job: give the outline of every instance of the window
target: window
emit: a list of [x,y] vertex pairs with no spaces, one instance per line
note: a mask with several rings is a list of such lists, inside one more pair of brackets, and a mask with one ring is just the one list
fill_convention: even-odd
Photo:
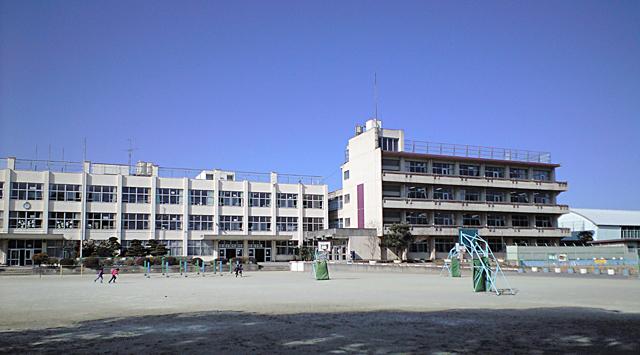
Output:
[[436,252],[447,253],[452,249],[455,247],[455,243],[454,239],[448,238],[435,238],[435,246]]
[[270,207],[271,205],[271,193],[265,192],[252,192],[249,194],[250,198],[250,206],[253,207]]
[[343,180],[348,180],[350,176],[350,174],[349,170],[345,170],[343,173]]
[[219,218],[219,226],[220,230],[227,231],[243,231],[243,216],[224,216],[220,215]]
[[299,242],[290,240],[291,241],[276,241],[276,251],[278,255],[297,255],[298,247],[298,243]]
[[214,249],[212,240],[189,240],[187,246],[187,254],[190,256],[209,256],[213,255]]
[[149,230],[149,214],[137,213],[122,213],[122,228],[126,230]]
[[341,196],[337,196],[337,197],[330,198],[328,202],[329,204],[329,209],[330,211],[334,211],[339,210],[343,208],[343,197]]
[[481,225],[480,216],[479,214],[463,214],[463,225],[466,226],[477,226]]
[[510,193],[510,202],[515,203],[527,203],[529,202],[528,193],[526,192],[520,192],[516,191]]
[[426,173],[428,172],[427,167],[427,162],[415,161],[408,161],[407,164],[408,164],[407,169],[409,172],[418,173]]
[[220,191],[219,202],[219,206],[243,206],[243,193],[239,191]]
[[115,229],[115,213],[95,213],[87,212],[87,229]]
[[480,201],[480,191],[476,190],[465,189],[464,191],[463,189],[464,200],[467,201]]
[[506,226],[506,219],[504,215],[492,214],[488,214],[487,217],[487,226],[496,227],[502,227]]
[[42,228],[42,212],[20,211],[9,211],[9,228],[29,229]]
[[549,181],[552,179],[550,178],[551,174],[550,171],[546,170],[533,170],[533,180],[544,181]]
[[532,244],[534,244],[538,246],[553,246],[552,242],[548,239],[535,239]]
[[504,252],[505,250],[505,246],[504,242],[500,239],[496,238],[489,238],[487,241],[492,252]]
[[343,228],[344,226],[344,220],[341,218],[338,218],[334,219],[330,219],[329,222],[329,228]]
[[1,211],[0,209],[0,229],[4,224],[3,225],[4,220],[4,211]]
[[428,253],[430,252],[429,245],[428,241],[424,240],[422,241],[417,241],[413,243],[411,243],[409,248],[409,252],[416,253]]
[[76,212],[49,212],[48,227],[54,229],[75,229],[79,228],[80,222],[80,213]]
[[95,202],[112,203],[117,201],[116,186],[89,185],[87,188],[87,202]]
[[640,226],[621,226],[621,238],[626,239],[636,239],[640,238]]
[[380,140],[380,147],[385,151],[398,151],[398,145],[399,139],[397,138],[381,137]]
[[350,218],[344,218],[344,226],[345,228],[349,228],[350,226]]
[[49,199],[53,201],[81,201],[80,185],[62,184],[50,184]]
[[466,176],[479,176],[480,174],[480,166],[476,165],[471,165],[461,164],[459,167],[459,175]]
[[487,202],[504,202],[505,200],[505,195],[503,192],[499,191],[491,190],[487,190],[485,196]]
[[494,178],[504,178],[505,176],[505,168],[503,167],[496,167],[486,166],[485,169],[485,177]]
[[156,226],[155,224],[157,230],[182,230],[182,214],[156,214]]
[[345,194],[344,197],[344,204],[349,204],[350,202],[350,194]]
[[512,219],[511,217],[513,227],[529,227],[529,219],[527,215],[512,215]]
[[12,185],[11,195],[11,199],[16,200],[42,200],[43,196],[42,187],[42,183],[33,183],[13,182]]
[[130,187],[124,186],[122,193],[122,199],[124,203],[150,203],[150,188],[142,187]]
[[182,203],[182,189],[168,188],[157,188],[157,194],[156,199],[158,204],[164,204],[177,205]]
[[539,204],[550,204],[551,202],[550,194],[545,192],[535,192],[533,193],[534,203]]
[[399,171],[400,169],[400,161],[396,159],[382,159],[382,170]]
[[401,197],[401,186],[399,185],[383,185],[383,189],[382,193],[383,197]]
[[407,197],[413,199],[427,199],[428,197],[427,192],[427,188],[423,186],[408,186],[408,188]]
[[323,207],[323,202],[324,196],[322,195],[308,194],[304,194],[303,197],[303,206],[304,208],[315,209],[322,209]]
[[4,182],[0,182],[0,199],[2,199],[4,195]]
[[522,168],[510,168],[510,178],[513,179],[528,179],[528,169]]
[[429,224],[429,220],[426,212],[411,211],[407,211],[406,214],[406,221],[408,224],[419,225],[425,225]]
[[306,231],[318,231],[324,229],[324,219],[321,217],[304,217],[303,220],[303,230]]
[[168,255],[173,256],[182,256],[183,254],[183,247],[182,249],[183,242],[179,240],[164,240],[160,242],[163,243],[168,250]]
[[434,190],[434,194],[433,198],[435,199],[442,200],[453,200],[453,195],[452,188],[448,187],[436,187]]
[[433,174],[444,175],[452,175],[453,171],[453,165],[448,163],[444,163],[434,162],[432,165],[432,172]]
[[189,224],[188,226],[189,230],[213,230],[213,224],[214,224],[212,215],[189,215]]
[[298,229],[298,218],[296,217],[277,217],[277,230],[280,231],[297,231]]
[[389,210],[385,209],[384,211],[383,209],[383,224],[389,224],[400,223],[402,222],[402,218],[401,211],[397,210]]
[[209,206],[214,206],[214,190],[189,190],[190,198],[190,205]]
[[277,207],[284,208],[297,208],[297,204],[298,194],[292,193],[277,193]]
[[552,227],[552,223],[551,218],[550,216],[535,216],[535,226],[538,228],[547,228]]
[[270,231],[271,229],[271,217],[267,216],[250,216],[249,219],[249,230],[254,231]]
[[440,225],[447,226],[454,225],[454,218],[453,213],[445,212],[435,212],[434,215],[434,224],[436,225]]

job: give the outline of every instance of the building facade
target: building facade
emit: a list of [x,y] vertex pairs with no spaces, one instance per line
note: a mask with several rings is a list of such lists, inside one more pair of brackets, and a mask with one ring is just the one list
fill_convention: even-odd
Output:
[[[409,224],[418,241],[409,248],[409,258],[420,259],[443,258],[456,243],[459,227],[479,229],[480,235],[488,240],[492,249],[499,254],[504,252],[507,244],[530,245],[555,245],[570,232],[558,226],[558,217],[568,212],[568,206],[557,204],[557,196],[568,188],[567,183],[556,180],[556,169],[560,166],[551,162],[549,153],[406,140],[404,130],[382,128],[382,121],[371,119],[363,126],[356,127],[356,135],[349,140],[342,169],[342,189],[329,194],[330,225],[347,228],[376,228],[379,237],[383,236],[388,227],[396,222]],[[390,251],[384,249],[381,254],[389,256]]]
[[597,245],[626,245],[630,251],[634,251],[640,254],[640,211],[634,210],[615,210],[593,209],[571,209],[569,213],[560,217],[558,221],[559,226],[570,229],[573,234],[586,231],[591,232],[593,240],[592,244]]
[[17,265],[30,265],[33,254],[43,252],[56,257],[68,257],[82,240],[105,240],[115,236],[125,250],[134,239],[142,241],[157,240],[168,248],[171,255],[200,257],[206,260],[246,256],[261,261],[291,260],[301,242],[305,231],[316,231],[328,228],[328,190],[318,177],[295,175],[244,173],[215,170],[167,169],[148,163],[140,163],[133,169],[126,165],[32,161],[7,158],[0,172],[0,264]]

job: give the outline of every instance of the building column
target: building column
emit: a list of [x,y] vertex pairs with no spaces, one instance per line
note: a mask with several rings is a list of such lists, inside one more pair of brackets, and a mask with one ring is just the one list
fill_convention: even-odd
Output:
[[183,178],[183,199],[182,203],[183,211],[182,234],[183,252],[183,256],[187,257],[187,249],[189,237],[189,219],[190,197],[190,182],[189,178]]
[[48,234],[49,230],[48,226],[49,214],[49,201],[50,179],[51,171],[46,171],[42,172],[43,188],[43,194],[42,199],[43,203],[42,220],[42,230],[41,234]]
[[249,258],[249,240],[245,238],[243,241],[243,257]]
[[430,260],[435,260],[436,258],[435,241],[435,237],[429,237],[428,239],[430,251]]

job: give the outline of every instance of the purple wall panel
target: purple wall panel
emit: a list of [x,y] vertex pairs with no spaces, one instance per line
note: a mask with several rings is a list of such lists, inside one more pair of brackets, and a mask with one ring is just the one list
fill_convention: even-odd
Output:
[[359,184],[357,187],[357,208],[358,224],[358,228],[364,228],[365,222],[364,224],[365,219],[364,214],[364,184]]

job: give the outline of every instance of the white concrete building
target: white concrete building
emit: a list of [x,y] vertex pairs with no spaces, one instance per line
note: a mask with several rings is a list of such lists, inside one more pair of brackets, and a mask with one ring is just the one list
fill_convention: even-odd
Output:
[[138,163],[133,172],[128,165],[34,161],[6,158],[0,168],[0,264],[17,265],[30,265],[33,253],[45,252],[50,256],[62,257],[72,252],[80,240],[104,240],[116,236],[125,250],[132,240],[147,241],[153,239],[160,241],[169,249],[171,255],[200,257],[206,260],[239,256],[248,256],[260,261],[291,260],[305,233],[328,228],[328,213],[327,186],[322,184],[319,177],[292,175],[245,173],[215,170],[167,169],[148,163]]
[[342,169],[342,189],[329,194],[330,204],[330,226],[349,228],[374,228],[381,238],[390,224],[407,222],[418,239],[409,251],[409,258],[430,259],[445,257],[456,241],[459,227],[479,229],[480,235],[487,238],[494,252],[504,253],[506,244],[535,245],[557,245],[560,239],[568,235],[569,231],[558,226],[557,218],[568,211],[568,206],[557,204],[557,196],[568,188],[567,183],[556,180],[556,169],[560,166],[551,162],[549,153],[495,148],[425,142],[405,139],[404,130],[383,128],[380,120],[371,119],[362,127],[356,127],[356,135],[349,140]]
[[558,223],[560,227],[567,228],[574,234],[585,231],[589,231],[593,233],[593,244],[622,244],[626,245],[631,249],[640,251],[640,211],[636,210],[617,210],[595,209],[584,209],[572,208],[569,213],[564,215],[559,218]]

